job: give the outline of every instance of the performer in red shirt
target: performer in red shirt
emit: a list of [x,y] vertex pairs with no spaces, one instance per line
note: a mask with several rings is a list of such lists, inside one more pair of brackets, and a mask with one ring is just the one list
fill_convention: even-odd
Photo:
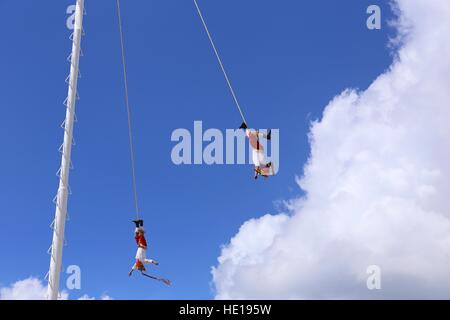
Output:
[[252,130],[248,128],[246,123],[244,122],[240,125],[240,129],[244,129],[249,140],[250,144],[252,148],[252,158],[254,166],[255,176],[255,180],[260,176],[266,177],[266,178],[275,174],[271,161],[267,163],[264,153],[264,149],[260,141],[261,137],[262,138],[269,140],[271,139],[271,130],[266,134],[261,133],[257,130]]
[[160,264],[155,260],[146,258],[147,246],[147,242],[145,238],[145,231],[143,227],[143,220],[136,220],[132,222],[136,223],[135,235],[135,239],[138,247],[137,252],[135,257],[136,261],[133,266],[130,272],[129,271],[129,276],[131,276],[134,270],[138,270],[142,272],[146,271],[144,264],[152,264],[156,265]]

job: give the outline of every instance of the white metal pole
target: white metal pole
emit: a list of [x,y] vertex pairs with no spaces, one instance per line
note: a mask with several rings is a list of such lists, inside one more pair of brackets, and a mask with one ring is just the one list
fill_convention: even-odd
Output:
[[82,26],[84,10],[84,0],[77,0],[76,5],[74,30],[73,31],[73,41],[71,59],[71,64],[69,81],[68,96],[66,102],[66,115],[64,125],[64,140],[62,150],[61,166],[59,172],[60,178],[56,201],[55,219],[53,223],[53,236],[51,252],[50,268],[48,278],[48,299],[53,300],[58,299],[59,293],[59,287],[64,241],[65,224],[67,213],[67,202],[69,191],[69,174],[71,163],[71,152],[73,137],[73,128],[75,113],[75,107],[77,96],[77,84],[79,69],[80,46],[82,34]]

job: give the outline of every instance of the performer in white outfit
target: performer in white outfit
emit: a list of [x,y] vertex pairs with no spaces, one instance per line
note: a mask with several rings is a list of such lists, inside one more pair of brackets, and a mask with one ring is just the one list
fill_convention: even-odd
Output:
[[271,133],[270,129],[267,134],[261,133],[257,130],[253,130],[248,128],[245,122],[240,126],[240,129],[244,129],[249,140],[249,142],[252,147],[252,158],[255,168],[255,179],[257,179],[259,175],[266,177],[266,178],[274,174],[272,163],[270,162],[267,163],[264,152],[264,149],[259,140],[263,138],[269,140],[271,139]]

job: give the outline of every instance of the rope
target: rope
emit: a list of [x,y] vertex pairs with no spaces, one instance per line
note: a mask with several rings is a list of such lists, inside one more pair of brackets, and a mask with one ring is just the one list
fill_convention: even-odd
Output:
[[124,36],[123,37],[122,21],[120,5],[120,0],[117,0],[118,19],[120,36],[121,47],[122,59],[123,73],[125,93],[125,100],[127,112],[128,122],[129,143],[130,151],[133,185],[134,197],[134,201],[136,213],[136,218],[138,219],[140,218],[138,202],[137,188],[136,184],[135,163],[135,159],[133,142],[132,131],[131,114],[129,102],[128,84],[127,75],[127,71],[125,59]]
[[201,11],[196,0],[194,0],[194,3],[197,9],[200,18],[203,24],[205,30],[207,34],[211,45],[215,53],[217,59],[222,71],[227,83],[234,100],[237,107],[242,118],[243,122],[247,123],[244,116],[236,95],[223,64],[215,45],[213,40],[206,23],[204,19]]

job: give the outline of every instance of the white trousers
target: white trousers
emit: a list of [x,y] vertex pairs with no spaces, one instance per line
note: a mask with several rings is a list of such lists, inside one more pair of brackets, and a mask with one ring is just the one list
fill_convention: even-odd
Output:
[[264,151],[262,150],[253,149],[252,152],[252,158],[253,162],[256,167],[265,166],[266,164],[266,160],[265,158]]
[[[146,252],[147,250],[143,248],[139,247],[137,251],[136,256],[135,255],[136,260],[138,260],[143,264],[150,264],[154,263],[154,260],[146,258]],[[133,269],[136,269],[136,264],[134,264],[133,267]]]

